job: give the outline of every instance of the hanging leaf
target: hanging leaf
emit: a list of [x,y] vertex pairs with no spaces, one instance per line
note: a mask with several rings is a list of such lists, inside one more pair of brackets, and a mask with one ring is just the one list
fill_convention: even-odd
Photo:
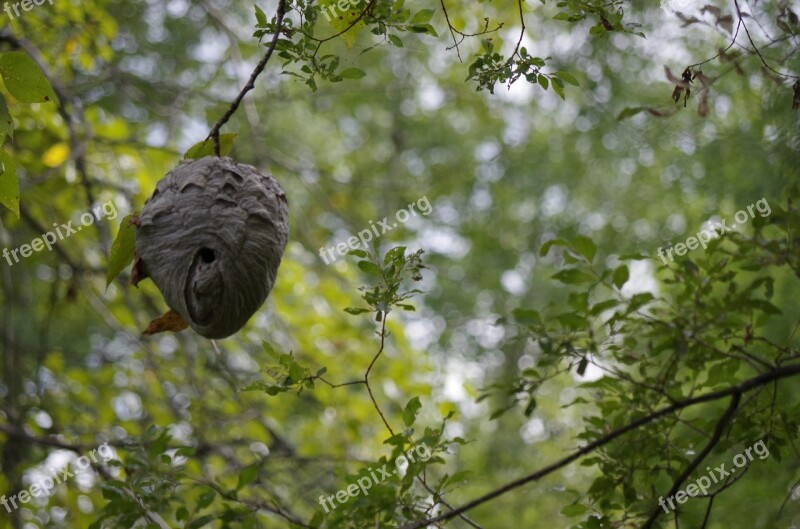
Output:
[[[347,30],[341,37],[347,45],[348,49],[352,48],[356,41],[359,33],[366,25],[364,21],[364,17],[359,18],[366,5],[353,5],[347,2],[348,9],[344,10],[340,9],[338,0],[321,0],[319,4],[322,16],[331,26],[337,34]],[[350,30],[346,29],[352,25]]]
[[134,214],[131,214],[122,219],[119,231],[111,247],[106,277],[107,281],[106,289],[110,284],[121,272],[126,267],[133,261],[135,253],[135,229],[131,222]]
[[171,309],[166,313],[150,322],[148,326],[142,334],[144,336],[148,336],[159,333],[169,331],[178,332],[188,328],[188,324],[178,313]]
[[403,418],[404,424],[408,427],[412,426],[416,419],[417,415],[419,411],[422,407],[419,397],[414,397],[409,400],[403,411]]
[[23,52],[7,52],[0,55],[0,73],[7,89],[17,100],[23,103],[38,103],[58,100],[49,82],[42,71],[33,59],[27,54]]
[[17,218],[19,218],[19,183],[13,159],[10,154],[4,151],[0,151],[0,160],[2,163],[2,172],[0,172],[0,202],[14,213]]
[[0,95],[0,144],[4,143],[6,135],[13,140],[13,122],[5,98]]
[[[209,138],[192,146],[184,155],[184,159],[199,159],[208,156],[215,156],[213,139]],[[239,135],[235,133],[227,133],[225,134],[220,134],[219,140],[220,144],[220,156],[227,156],[232,150],[234,139]]]

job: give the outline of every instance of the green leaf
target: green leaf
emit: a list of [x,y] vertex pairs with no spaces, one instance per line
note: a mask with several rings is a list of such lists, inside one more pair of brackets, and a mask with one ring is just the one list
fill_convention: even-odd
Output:
[[358,308],[349,307],[344,309],[345,312],[352,315],[357,315],[371,312],[371,310],[370,309]]
[[384,257],[383,265],[387,265],[395,260],[404,260],[406,247],[402,246],[397,246],[388,251]]
[[646,292],[636,294],[631,298],[629,307],[627,312],[632,312],[636,310],[647,303],[655,299],[652,293]]
[[589,273],[579,269],[571,268],[573,269],[563,269],[553,275],[552,278],[566,284],[573,284],[585,282],[590,282],[596,279]]
[[325,517],[322,510],[318,508],[309,523],[310,527],[314,529],[321,527]]
[[380,275],[380,268],[375,264],[369,261],[363,260],[358,262],[358,267],[363,271],[369,274]]
[[596,246],[594,242],[589,238],[584,236],[577,236],[573,241],[573,246],[578,253],[583,256],[587,259],[587,261],[591,262],[596,253]]
[[624,109],[623,109],[617,117],[617,120],[622,120],[636,115],[644,111],[648,110],[648,107],[629,107]]
[[0,54],[0,74],[8,91],[19,101],[23,103],[38,103],[50,101],[57,102],[57,98],[49,82],[42,71],[36,63],[27,53],[14,51]]
[[620,288],[628,281],[629,277],[629,271],[627,266],[623,264],[618,266],[614,271],[612,280],[614,285],[618,288]]
[[416,419],[418,413],[422,406],[420,402],[419,397],[414,397],[409,400],[403,411],[403,419],[406,426],[409,427],[413,425]]
[[429,34],[435,37],[438,37],[438,34],[432,26],[428,24],[424,24],[420,25],[409,26],[410,31],[417,33],[422,33]]
[[253,482],[258,476],[260,470],[260,466],[251,466],[243,469],[240,473],[238,477],[238,482],[236,490],[240,490],[241,489],[248,484]]
[[575,330],[580,329],[584,329],[588,324],[586,319],[572,312],[558,315],[556,318],[564,327]]
[[365,72],[359,69],[355,68],[349,68],[344,70],[339,74],[342,78],[349,79],[359,79],[365,76],[366,74]]
[[583,376],[588,366],[588,359],[585,357],[583,357],[580,362],[578,366],[577,373],[579,376]]
[[563,101],[565,98],[564,90],[563,83],[560,79],[556,77],[552,77],[551,80],[553,89],[559,96]]
[[123,218],[117,235],[111,247],[106,277],[107,282],[106,289],[116,277],[134,260],[135,252],[135,229],[130,221],[134,214],[130,214]]
[[590,29],[589,33],[594,36],[601,36],[605,33],[605,29],[602,24],[598,24],[590,28]]
[[270,342],[262,339],[262,347],[266,354],[274,358],[280,358],[283,354]]
[[559,246],[568,247],[569,243],[563,239],[553,239],[548,241],[543,244],[540,250],[540,256],[546,256],[552,246]]
[[4,151],[0,150],[0,162],[2,162],[2,170],[0,173],[0,204],[2,204],[12,211],[18,219],[20,215],[19,210],[19,201],[20,197],[19,190],[19,183],[14,161],[11,155]]
[[217,494],[215,490],[209,490],[200,495],[197,501],[196,510],[199,511],[212,504]]
[[423,9],[416,13],[411,19],[409,23],[413,25],[416,24],[424,24],[430,21],[434,13],[434,9]]
[[267,16],[263,11],[258,5],[254,5],[255,9],[255,14],[257,21],[257,25],[260,27],[266,27],[268,24]]
[[537,404],[535,397],[531,396],[528,402],[524,411],[524,415],[529,418],[533,412],[536,408]]
[[404,47],[404,43],[403,42],[398,36],[393,34],[389,34],[388,37],[389,42],[395,46],[400,48]]
[[530,324],[535,323],[539,323],[541,320],[540,314],[534,310],[521,309],[519,308],[512,311],[515,321],[522,323],[526,323]]
[[352,255],[363,258],[368,258],[369,256],[368,252],[361,250],[356,249],[354,250],[349,250],[346,255]]
[[[213,139],[209,138],[194,145],[188,150],[184,156],[184,159],[199,159],[208,156],[215,156]],[[234,139],[239,135],[235,133],[228,133],[224,134],[220,134],[220,156],[227,156],[232,150]]]
[[595,304],[591,307],[590,312],[591,315],[597,315],[605,311],[615,307],[619,305],[619,301],[615,299],[609,299]]
[[[343,33],[339,36],[345,43],[348,49],[351,49],[355,43],[360,32],[366,25],[364,18],[359,18],[366,5],[367,4],[358,5],[354,6],[350,4],[343,10],[339,8],[340,0],[319,0],[319,6],[322,11],[322,16],[331,26],[334,30],[336,34]],[[315,85],[310,85],[315,92]]]
[[748,300],[746,304],[756,308],[764,312],[764,313],[773,315],[776,314],[782,314],[781,310],[771,303],[765,300],[751,299],[753,300]]
[[147,450],[150,457],[153,458],[158,455],[163,454],[166,450],[171,437],[169,433],[165,430],[163,430],[158,437],[154,440],[147,446]]
[[579,83],[575,77],[571,74],[567,72],[560,71],[553,74],[555,75],[564,81],[574,86],[579,86]]
[[193,521],[185,527],[187,529],[198,529],[217,519],[217,515],[205,515]]
[[549,86],[549,81],[547,77],[541,74],[540,73],[537,77],[538,84],[545,90],[547,90]]
[[494,420],[502,416],[503,415],[512,408],[514,407],[513,403],[512,405],[496,410],[490,415],[489,420]]
[[0,146],[5,140],[6,135],[12,139],[13,139],[13,122],[4,96],[0,95]]
[[588,509],[584,505],[579,503],[575,503],[565,507],[561,510],[561,514],[564,514],[565,516],[572,517],[579,516],[587,512]]

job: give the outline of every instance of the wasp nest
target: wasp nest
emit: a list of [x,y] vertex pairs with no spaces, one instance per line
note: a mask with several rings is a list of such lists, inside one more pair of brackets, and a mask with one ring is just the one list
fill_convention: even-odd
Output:
[[236,162],[230,158],[205,157],[201,159],[184,161],[159,181],[153,194],[145,203],[137,223],[135,242],[137,261],[136,281],[148,277],[152,278],[170,307],[199,334],[208,338],[223,338],[239,331],[265,301],[273,287],[288,237],[288,206],[284,192],[272,176],[262,174],[254,167]]

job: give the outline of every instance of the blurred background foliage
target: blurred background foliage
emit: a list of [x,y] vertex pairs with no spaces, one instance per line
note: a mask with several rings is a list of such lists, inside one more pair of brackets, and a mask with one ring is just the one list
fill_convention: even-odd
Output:
[[[366,28],[322,46],[348,75],[316,75],[312,92],[301,64],[273,60],[224,131],[238,133],[232,157],[272,172],[289,197],[291,237],[274,292],[243,332],[214,344],[187,331],[143,339],[139,333],[166,307],[152,282],[131,289],[125,273],[105,290],[107,255],[121,218],[137,209],[189,147],[203,140],[243,85],[270,38],[251,38],[259,21],[252,3],[235,0],[55,1],[1,22],[0,50],[21,50],[40,58],[68,113],[49,103],[23,105],[9,98],[15,131],[4,148],[13,154],[20,180],[21,216],[0,212],[0,244],[12,249],[105,201],[113,201],[119,214],[13,266],[2,263],[1,491],[9,494],[28,486],[31,468],[66,461],[110,439],[124,465],[94,479],[75,480],[12,515],[0,511],[0,527],[87,527],[104,513],[108,527],[159,526],[146,512],[160,513],[168,527],[287,527],[286,516],[321,524],[318,497],[346,487],[363,467],[393,454],[387,432],[362,384],[333,388],[316,380],[313,389],[270,396],[240,389],[264,378],[259,369],[275,361],[265,342],[335,384],[360,379],[381,345],[373,315],[349,316],[343,308],[364,306],[357,288],[369,282],[352,256],[324,265],[320,252],[425,196],[434,208],[380,238],[381,253],[398,244],[425,251],[420,295],[410,299],[416,310],[387,314],[387,346],[369,376],[388,421],[400,429],[404,406],[415,396],[423,404],[409,437],[436,445],[440,464],[429,467],[431,481],[465,471],[445,495],[456,506],[568,454],[590,415],[603,414],[602,395],[581,384],[603,376],[594,361],[537,385],[535,410],[509,399],[524,370],[539,364],[542,328],[511,325],[513,310],[580,313],[564,284],[551,277],[565,261],[563,251],[539,254],[543,242],[587,236],[597,248],[594,265],[611,271],[631,253],[650,257],[628,262],[631,276],[622,293],[675,294],[656,250],[685,240],[711,219],[723,219],[764,197],[784,223],[772,233],[784,256],[798,252],[790,203],[797,198],[800,122],[792,108],[792,83],[764,70],[743,35],[725,55],[702,66],[704,74],[717,79],[708,90],[708,112],[698,112],[699,93],[674,104],[664,66],[675,72],[712,57],[730,43],[736,20],[733,4],[715,1],[711,10],[690,2],[524,2],[525,53],[546,59],[547,91],[539,77],[495,86],[492,94],[468,78],[472,62],[494,49],[509,57],[520,37],[518,2],[446,0],[450,24],[468,34],[503,25],[498,31],[463,40],[457,54],[440,5],[406,5],[412,14],[431,8],[430,30],[397,32],[402,45]],[[589,486],[605,473],[599,467],[574,465],[472,510],[468,516],[483,527],[611,527],[582,519],[623,509]],[[796,497],[779,510],[800,476],[796,449],[780,443],[717,500],[709,527],[794,527],[800,520]],[[797,348],[798,283],[757,236],[739,247],[745,256],[759,256],[782,314],[750,321],[774,342]],[[796,22],[786,15],[787,3],[750,0],[748,30],[774,68],[800,75]],[[396,505],[376,492],[365,505],[353,498],[327,522],[332,527],[393,526],[368,509]],[[616,463],[667,442],[659,428],[614,444]],[[638,473],[627,491],[648,506],[671,485],[662,475],[649,481]],[[781,385],[784,427],[782,439],[796,438],[797,398],[790,379]],[[720,263],[699,249],[671,266],[684,281],[693,274],[687,260],[707,272]],[[710,314],[751,314],[747,306],[702,306],[696,298],[676,296],[675,306]],[[753,425],[707,464],[724,462],[767,432]],[[710,432],[722,410],[712,405],[695,418]],[[601,7],[637,27],[607,30]],[[558,97],[549,75],[565,71],[565,95]],[[320,17],[314,22],[318,36],[342,31]],[[690,432],[679,432],[675,446],[697,451]],[[690,527],[700,527],[704,507],[689,505]],[[145,498],[148,508],[131,509],[130,490]],[[614,527],[639,527],[638,522],[616,516]],[[257,4],[270,19],[277,2],[263,1]],[[722,291],[734,279],[709,273]],[[745,376],[733,368],[723,381],[733,384]],[[740,229],[746,239],[758,228],[756,220]],[[627,108],[652,108],[619,120]],[[682,367],[710,373],[713,363]],[[298,9],[310,14],[317,6],[299,1]],[[294,30],[302,27],[297,11],[291,11]],[[398,8],[399,2],[378,2],[378,8]]]

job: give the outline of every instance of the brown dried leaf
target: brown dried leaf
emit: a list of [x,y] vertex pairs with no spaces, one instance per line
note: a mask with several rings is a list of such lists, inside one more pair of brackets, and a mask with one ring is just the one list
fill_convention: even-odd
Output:
[[676,12],[676,15],[683,23],[681,27],[686,27],[692,24],[700,22],[700,20],[693,16],[687,16],[681,12]]
[[708,116],[709,110],[709,89],[704,89],[700,94],[698,106],[698,112],[699,116],[704,117]]
[[169,331],[178,332],[188,328],[188,324],[178,313],[171,309],[166,313],[150,322],[148,326],[142,333],[143,336],[148,336],[159,333]]
[[684,78],[680,79],[673,74],[668,66],[664,66],[665,74],[668,80],[672,83],[681,88],[686,89],[690,88],[690,80],[691,79],[687,80],[684,71]]
[[646,111],[652,115],[658,117],[668,117],[674,114],[679,108],[665,109],[647,108]]
[[731,15],[727,15],[717,19],[717,24],[727,31],[728,33],[733,34],[733,24],[734,20]]
[[715,78],[711,78],[707,76],[701,71],[697,70],[692,77],[700,80],[703,87],[706,87],[710,85],[716,80]]
[[140,257],[136,254],[134,258],[133,264],[130,277],[130,284],[136,287],[139,282],[149,277],[146,267]]

